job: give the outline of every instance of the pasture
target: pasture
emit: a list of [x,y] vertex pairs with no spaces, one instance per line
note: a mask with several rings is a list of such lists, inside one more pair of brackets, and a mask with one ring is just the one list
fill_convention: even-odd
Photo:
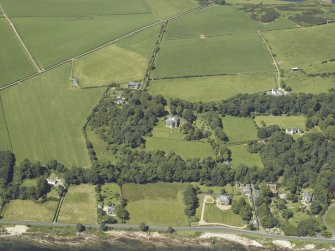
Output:
[[157,126],[153,129],[152,134],[153,136],[149,137],[145,137],[146,143],[146,150],[150,151],[155,150],[162,150],[166,152],[172,151],[179,155],[184,159],[197,158],[203,158],[213,156],[213,152],[211,147],[208,143],[201,141],[188,141],[184,140],[185,134],[181,133],[179,128],[171,129],[165,127],[165,120],[160,120]]
[[105,86],[113,82],[124,83],[128,81],[142,80],[145,72],[148,66],[148,63],[154,47],[155,42],[157,39],[159,31],[159,25],[125,39],[114,45],[111,45],[93,53],[78,59],[74,64],[74,77],[78,79],[81,87]]
[[229,138],[229,142],[231,143],[240,142],[257,139],[257,129],[252,119],[249,118],[239,117],[226,116],[222,118],[222,122],[224,130],[227,134]]
[[204,38],[171,40],[163,40],[160,53],[159,53],[155,64],[156,68],[153,72],[153,78],[177,77],[214,75],[227,74],[256,73],[273,72],[274,68],[269,53],[257,33],[251,33],[249,34],[243,34]]
[[328,211],[326,213],[324,217],[324,221],[329,230],[333,232],[334,234],[335,232],[335,206],[331,206],[333,207],[330,207]]
[[333,35],[335,31],[335,24],[330,24],[328,25],[324,25],[305,28],[282,30],[276,31],[264,32],[263,34],[268,41],[274,54],[276,54],[276,58],[280,68],[287,71],[294,67],[305,68],[312,64],[320,63],[321,61],[329,59],[330,55],[335,55],[335,47],[334,49],[335,37]]
[[12,150],[10,138],[6,122],[5,114],[2,106],[1,99],[1,95],[0,97],[0,151],[11,150]]
[[188,226],[188,219],[184,212],[185,206],[183,202],[183,196],[182,194],[185,184],[179,183],[157,183],[155,184],[147,184],[143,185],[135,184],[125,184],[122,188],[122,195],[128,200],[128,204],[126,208],[129,212],[131,218],[126,223],[135,224],[139,224],[143,222],[150,225],[175,226]]
[[57,201],[49,201],[42,203],[36,202],[29,200],[12,200],[6,204],[2,212],[2,217],[7,220],[18,220],[33,221],[52,222],[58,203]]
[[193,37],[194,38],[199,38],[202,36],[216,36],[230,34],[255,32],[262,27],[261,25],[251,19],[242,11],[238,10],[231,6],[225,5],[227,6],[214,6],[179,18],[170,22],[167,28],[165,39],[176,39]]
[[219,209],[215,204],[206,204],[205,209],[204,220],[209,223],[218,223],[233,226],[239,227],[243,227],[245,225],[242,219],[239,215],[233,213],[233,211],[231,210],[224,211]]
[[223,100],[234,96],[240,93],[247,93],[251,94],[256,93],[263,92],[272,88],[276,87],[275,75],[271,73],[265,73],[263,74],[250,74],[228,75],[221,76],[201,77],[174,79],[159,80],[151,81],[147,91],[154,95],[162,95],[168,99],[172,97],[192,101],[201,101],[206,102]]
[[302,116],[256,116],[255,119],[256,124],[260,127],[262,127],[261,122],[261,121],[265,121],[266,126],[273,125],[277,125],[281,128],[283,129],[290,128],[298,128],[305,129],[306,117]]
[[[328,92],[331,88],[335,88],[335,77],[328,77],[324,78],[320,77],[310,77],[303,75],[298,75],[288,74],[286,77],[285,83],[293,89],[293,92],[298,93],[309,93],[316,94]],[[333,70],[328,70],[325,72],[330,72]]]
[[24,49],[15,35],[13,31],[7,22],[4,18],[0,18],[0,53],[1,57],[0,64],[0,87],[4,85],[26,76],[32,74],[36,71]]
[[56,159],[68,167],[77,166],[90,166],[90,162],[85,144],[85,141],[81,130],[91,110],[99,100],[104,90],[98,88],[87,90],[83,90],[71,87],[69,76],[71,65],[67,64],[14,87],[5,90],[1,92],[2,101],[12,142],[13,148],[18,163],[27,158],[33,161],[40,161],[44,163],[48,161]]
[[63,202],[58,218],[58,222],[63,223],[68,223],[97,224],[97,204],[95,186],[84,184],[76,186],[70,186]]
[[236,168],[241,164],[245,165],[249,167],[257,166],[259,168],[263,168],[263,165],[259,154],[257,153],[252,154],[247,151],[247,145],[235,145],[233,146],[228,146],[229,148],[232,152],[232,167],[235,168]]

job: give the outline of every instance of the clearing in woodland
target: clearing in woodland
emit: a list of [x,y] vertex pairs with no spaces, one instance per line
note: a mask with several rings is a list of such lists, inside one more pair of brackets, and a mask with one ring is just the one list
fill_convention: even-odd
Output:
[[257,129],[255,125],[253,120],[249,118],[239,117],[226,116],[222,118],[222,122],[224,130],[227,134],[229,138],[229,142],[232,143],[245,141],[257,139]]

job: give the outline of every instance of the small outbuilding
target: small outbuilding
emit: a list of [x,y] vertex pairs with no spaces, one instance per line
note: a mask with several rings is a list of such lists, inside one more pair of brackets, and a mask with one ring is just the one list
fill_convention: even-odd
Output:
[[73,79],[72,80],[72,85],[74,86],[78,86],[79,84],[79,80],[75,78]]
[[176,116],[172,116],[168,117],[165,121],[166,125],[166,127],[173,129],[171,128],[176,128],[178,127],[180,123],[180,119]]
[[128,88],[131,89],[139,89],[141,85],[141,82],[128,82]]
[[297,67],[292,67],[291,70],[294,71],[299,71],[299,68]]
[[250,184],[246,184],[246,185],[243,190],[243,193],[246,195],[251,195],[252,191],[252,189]]

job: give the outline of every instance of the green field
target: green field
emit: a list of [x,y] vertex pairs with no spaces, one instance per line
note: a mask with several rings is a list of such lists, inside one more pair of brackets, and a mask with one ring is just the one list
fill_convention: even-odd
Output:
[[239,142],[257,139],[257,129],[252,119],[249,118],[239,117],[225,116],[227,117],[223,117],[222,121],[224,130],[227,134],[229,138],[229,143]]
[[6,122],[5,114],[3,108],[1,100],[1,94],[0,96],[0,151],[8,150],[12,150],[10,138]]
[[101,97],[103,89],[97,89],[83,90],[71,88],[71,84],[69,79],[70,65],[67,64],[14,87],[4,90],[1,94],[3,105],[12,142],[13,147],[18,163],[27,157],[32,161],[40,161],[44,163],[51,160],[55,159],[69,167],[74,166],[90,166],[90,162],[84,140],[81,130],[89,113]]
[[93,53],[76,60],[74,66],[74,77],[78,79],[82,87],[102,86],[107,85],[113,82],[123,83],[129,81],[141,80],[144,78],[144,74],[148,66],[148,63],[154,47],[155,42],[157,39],[159,31],[159,25],[152,28],[125,39],[114,45],[111,45]]
[[261,121],[265,121],[266,126],[273,125],[277,125],[283,129],[290,128],[296,128],[305,129],[306,117],[302,116],[256,116],[255,119],[256,123],[260,128],[261,126],[262,128]]
[[156,78],[190,76],[199,76],[225,74],[272,72],[274,68],[269,54],[257,33],[251,33],[249,34],[242,34],[205,38],[170,40],[164,40],[161,45],[161,49],[156,61],[156,67],[152,77]]
[[26,76],[34,73],[36,70],[32,64],[24,49],[17,38],[7,22],[4,18],[0,18],[0,53],[1,57],[0,64],[0,87],[4,85]]
[[293,67],[305,68],[309,66],[307,65],[321,63],[321,61],[329,59],[333,55],[335,54],[335,47],[334,49],[335,37],[333,35],[335,31],[335,24],[330,24],[328,25],[324,25],[306,28],[293,29],[267,32],[263,33],[277,57],[277,60],[281,69],[289,70]]
[[96,195],[94,186],[90,185],[82,185],[74,186],[70,186],[63,202],[58,218],[58,222],[63,223],[72,223],[93,224],[97,224],[97,206]]
[[325,222],[330,231],[333,231],[331,232],[335,233],[335,206],[333,206],[326,212],[325,217]]
[[[335,88],[335,77],[329,77],[325,78],[319,77],[308,77],[304,75],[296,75],[288,74],[288,75],[285,80],[285,83],[292,88],[294,92],[299,93],[309,93],[316,94],[328,92],[331,88]],[[333,70],[328,70],[325,72],[330,72]]]
[[187,15],[172,21],[168,25],[166,34],[165,39],[171,39],[193,37],[198,38],[201,36],[213,36],[229,34],[244,33],[248,33],[255,32],[262,27],[256,22],[248,17],[243,11],[239,11],[232,7],[227,5],[228,6],[216,6],[208,8],[198,12]]
[[245,225],[242,219],[239,215],[233,213],[233,211],[231,210],[224,211],[220,209],[214,204],[206,204],[204,218],[205,221],[209,223],[219,223],[238,227],[242,227]]
[[49,201],[42,203],[35,202],[30,200],[13,200],[6,204],[2,212],[3,218],[7,220],[22,220],[31,221],[52,222],[58,203],[57,201]]
[[221,76],[186,78],[179,79],[161,80],[151,81],[148,90],[151,94],[156,95],[160,94],[167,98],[173,97],[191,101],[201,101],[205,102],[226,99],[234,96],[240,93],[250,93],[250,94],[262,92],[274,88],[276,85],[274,74],[269,73],[267,74],[245,74]]
[[156,184],[148,184],[144,185],[132,184],[125,184],[122,188],[122,194],[128,201],[127,209],[130,214],[130,220],[126,223],[134,224],[138,224],[143,222],[150,225],[175,226],[184,226],[188,225],[188,219],[184,212],[185,207],[182,194],[185,184],[177,183],[158,183]]
[[299,27],[297,24],[290,20],[281,16],[275,20],[269,23],[262,23],[263,27],[263,30],[268,30],[268,31],[272,30],[276,30],[285,29],[295,28]]
[[245,165],[249,167],[256,166],[259,168],[263,168],[263,165],[260,157],[258,153],[252,154],[247,151],[247,145],[237,145],[233,146],[229,146],[229,148],[232,152],[232,164],[233,168],[235,168],[239,166],[241,164]]
[[211,146],[207,143],[200,141],[188,141],[184,140],[185,135],[180,132],[179,128],[174,129],[170,129],[165,127],[165,122],[162,120],[160,120],[157,126],[152,131],[153,137],[146,137],[146,150],[152,151],[153,150],[162,150],[166,152],[172,151],[186,159],[193,158],[203,158],[213,156],[213,152]]

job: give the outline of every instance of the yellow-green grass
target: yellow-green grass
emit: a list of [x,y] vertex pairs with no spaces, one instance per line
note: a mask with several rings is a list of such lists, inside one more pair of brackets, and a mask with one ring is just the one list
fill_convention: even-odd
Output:
[[176,183],[158,183],[156,184],[148,184],[144,185],[130,184],[125,184],[122,188],[122,195],[128,200],[127,209],[130,215],[130,220],[126,223],[137,224],[144,222],[149,225],[176,226],[184,226],[188,225],[188,219],[184,212],[185,206],[183,202],[183,197],[182,193],[186,184]]
[[83,57],[74,62],[74,77],[79,79],[80,86],[84,87],[101,86],[105,86],[113,82],[124,83],[129,81],[142,80],[145,72],[157,38],[159,30],[159,26],[156,26],[131,37],[127,38],[119,43],[104,48],[98,51]]
[[55,159],[69,167],[76,166],[90,166],[90,162],[87,151],[84,137],[81,130],[87,117],[92,109],[101,97],[104,89],[99,88],[84,90],[71,88],[71,84],[69,79],[70,65],[66,64],[53,70],[27,81],[20,85],[4,90],[1,94],[8,127],[12,142],[13,149],[16,155],[18,163],[27,158],[33,161],[40,161],[43,163]]
[[103,15],[120,14],[140,13],[149,12],[150,10],[142,1],[134,0],[93,0],[59,0],[55,1],[51,0],[0,0],[9,17],[49,17],[56,16],[54,17],[81,16]]
[[165,121],[160,120],[157,126],[152,131],[153,136],[144,138],[146,139],[146,150],[150,151],[155,150],[162,150],[166,152],[172,151],[179,155],[185,159],[196,158],[203,158],[213,156],[213,152],[211,146],[207,143],[203,141],[188,141],[184,140],[185,134],[181,133],[179,128],[171,129],[165,127]]
[[248,118],[238,117],[226,116],[222,118],[223,127],[229,138],[230,143],[246,141],[250,140],[257,139],[257,129],[252,119]]
[[162,0],[145,0],[144,2],[146,3],[155,15],[159,18],[166,18],[194,8],[198,7],[199,5],[197,1],[195,0],[182,0],[184,1],[176,0],[168,0],[170,1]]
[[266,91],[276,87],[276,81],[273,73],[266,73],[262,74],[249,74],[229,75],[221,76],[203,77],[185,78],[179,79],[159,80],[151,81],[147,91],[155,95],[160,94],[167,98],[173,97],[191,101],[201,101],[206,102],[220,100],[229,98],[241,93],[248,93],[252,94]]
[[170,22],[167,28],[165,39],[174,39],[179,38],[194,37],[198,38],[201,36],[214,36],[228,34],[257,32],[256,31],[261,28],[261,25],[249,18],[247,14],[242,11],[236,9],[231,6],[225,5],[227,6],[216,6],[212,7],[181,17]]
[[97,159],[101,161],[114,161],[116,156],[111,153],[111,152],[107,150],[108,144],[108,143],[104,141],[95,133],[91,129],[87,129],[87,131],[86,132],[89,140],[92,144],[94,149],[95,150]]
[[261,122],[264,121],[266,125],[266,126],[273,125],[277,125],[283,129],[290,128],[296,128],[305,129],[306,117],[302,116],[256,116],[255,119],[256,124],[260,127],[262,127]]
[[95,224],[97,221],[97,202],[96,198],[95,187],[91,185],[84,184],[76,186],[70,186],[63,202],[58,218],[58,222],[63,223],[74,223],[91,224]]
[[263,168],[263,165],[259,154],[257,153],[252,154],[247,151],[247,145],[235,145],[233,146],[229,146],[229,148],[232,152],[232,167],[235,168],[242,164],[248,166],[248,167],[252,167],[255,166],[259,168]]
[[20,18],[13,18],[12,20],[20,33],[26,44],[39,63],[45,67],[50,66],[67,59],[87,51],[135,30],[143,27],[156,21],[154,15],[150,13],[143,13],[145,14],[125,15],[91,16],[83,17],[44,17],[43,19],[34,17]]
[[309,93],[316,94],[328,92],[331,88],[335,88],[335,77],[328,77],[324,78],[318,77],[308,77],[304,75],[295,75],[289,74],[284,82],[293,89],[293,92],[300,93]]
[[325,224],[329,229],[331,231],[334,233],[335,233],[335,206],[331,206],[327,212],[326,213],[324,217],[324,220]]
[[233,213],[232,209],[224,211],[220,209],[214,204],[206,204],[204,218],[205,221],[209,223],[217,223],[229,225],[231,226],[242,227],[245,225],[242,219],[239,215]]
[[1,57],[0,62],[0,87],[4,85],[26,76],[32,74],[36,71],[29,58],[25,52],[23,48],[10,26],[4,18],[0,18],[0,53]]
[[274,67],[272,63],[271,58],[264,44],[261,40],[257,33],[251,33],[247,34],[243,34],[222,36],[206,38],[202,39],[198,38],[173,40],[164,40],[161,44],[161,49],[156,61],[156,68],[153,74],[154,78],[174,77],[195,76],[215,75],[222,74],[261,73],[274,71]]
[[13,200],[6,204],[2,212],[3,218],[7,220],[20,220],[31,221],[52,222],[58,203],[57,201],[49,201],[42,203],[36,202],[29,200]]
[[[313,73],[334,72],[335,66],[335,61],[331,61],[333,62],[323,63],[321,62],[317,64],[310,65],[304,69],[308,73]],[[324,59],[327,60],[329,59]]]
[[38,185],[37,184],[37,179],[26,179],[22,182],[21,186],[29,187],[34,186]]
[[281,16],[275,20],[269,23],[262,23],[263,27],[262,29],[265,30],[274,30],[287,29],[300,27],[297,24],[290,20],[286,18]]
[[5,115],[2,105],[1,100],[1,95],[0,98],[0,151],[12,150],[11,143],[7,126]]
[[121,190],[119,185],[115,183],[109,183],[101,186],[101,194],[104,198],[104,205],[108,205],[112,204],[115,205],[119,203],[119,197],[117,196],[121,195]]
[[229,184],[225,186],[210,186],[202,185],[196,182],[192,182],[192,185],[195,187],[199,187],[201,192],[204,193],[208,193],[211,189],[213,192],[213,194],[218,195],[220,195],[223,189],[229,194],[234,195],[238,193],[237,189],[235,189],[235,187]]
[[324,25],[306,28],[292,29],[277,31],[265,32],[264,34],[270,45],[274,54],[276,54],[276,58],[279,63],[280,69],[289,70],[294,67],[304,68],[311,64],[319,63],[324,60],[329,59],[330,55],[335,55],[335,47],[334,49],[335,37],[333,35],[335,31],[335,26],[334,24]]

